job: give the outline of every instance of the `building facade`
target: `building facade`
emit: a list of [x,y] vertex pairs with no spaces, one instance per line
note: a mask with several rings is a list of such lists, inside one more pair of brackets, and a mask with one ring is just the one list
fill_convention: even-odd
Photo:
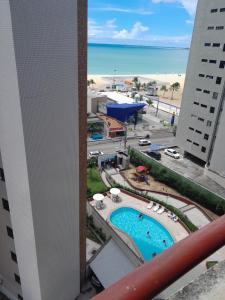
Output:
[[217,0],[213,1],[207,0],[199,0],[198,3],[196,16],[188,64],[185,84],[177,133],[177,141],[179,146],[184,149],[185,153],[197,158],[204,164],[211,173],[220,178],[225,177],[225,163],[224,154],[225,132],[224,128],[225,124],[224,98],[225,60],[225,4],[223,0]]
[[24,1],[5,0],[0,2],[0,171],[0,290],[11,299],[40,300],[60,299],[65,300],[75,299],[79,293],[85,266],[85,206],[86,190],[85,186],[86,132],[80,129],[86,127],[86,1],[74,0],[54,1],[56,0]]

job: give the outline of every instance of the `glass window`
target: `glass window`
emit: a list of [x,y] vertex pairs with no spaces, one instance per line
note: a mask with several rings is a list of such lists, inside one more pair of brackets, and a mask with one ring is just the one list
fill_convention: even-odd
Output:
[[207,127],[211,127],[212,123],[212,122],[208,120],[207,123]]
[[211,13],[216,13],[218,10],[219,9],[211,9]]
[[222,78],[223,77],[217,77],[216,80],[216,84],[221,84]]
[[214,113],[215,109],[215,107],[210,107],[210,113]]
[[223,30],[224,28],[224,26],[216,26],[216,30]]
[[211,43],[206,43],[203,45],[207,47],[211,46]]
[[213,43],[213,47],[220,47],[220,43]]
[[220,61],[220,63],[219,68],[220,68],[224,69],[225,65],[225,61]]
[[202,147],[201,150],[204,154],[206,151],[206,147]]
[[20,276],[14,273],[14,277],[16,282],[20,284],[21,284]]
[[0,180],[5,181],[4,171],[1,167],[0,170]]
[[225,8],[220,8],[220,12],[225,12]]
[[17,263],[17,257],[15,253],[11,251],[10,253],[11,255],[11,259],[15,262]]
[[12,238],[13,240],[14,237],[12,228],[11,228],[8,226],[6,227],[8,236]]
[[217,61],[215,60],[209,60],[209,63],[216,64]]
[[209,139],[209,135],[208,134],[204,134],[204,139],[207,140]]
[[2,204],[4,209],[8,211],[10,211],[9,208],[9,204],[7,200],[3,198],[2,199]]

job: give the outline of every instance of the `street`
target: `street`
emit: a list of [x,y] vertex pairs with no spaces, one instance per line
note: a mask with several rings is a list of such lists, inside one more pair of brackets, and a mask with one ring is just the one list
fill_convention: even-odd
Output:
[[[124,145],[124,139],[120,140],[122,141],[104,141],[96,143],[89,142],[87,148],[87,152],[89,153],[90,151],[99,150],[104,152],[104,154],[109,154],[115,152],[116,150],[123,149]],[[158,136],[154,138],[154,135],[151,139],[152,144],[159,144],[164,145],[168,147],[176,145],[175,144],[175,138],[171,133],[171,136],[162,137],[158,137]],[[131,146],[137,149],[142,150],[146,150],[150,147],[148,146],[139,146],[138,143],[139,138],[135,138],[137,139],[131,139],[127,141],[127,146]]]

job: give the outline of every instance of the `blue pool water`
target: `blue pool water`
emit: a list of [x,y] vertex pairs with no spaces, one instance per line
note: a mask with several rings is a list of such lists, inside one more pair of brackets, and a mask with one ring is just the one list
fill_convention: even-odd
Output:
[[[111,214],[110,219],[111,223],[116,227],[124,232],[129,235],[139,250],[145,260],[148,261],[153,258],[154,254],[158,254],[162,252],[174,244],[174,240],[166,229],[158,222],[154,219],[146,215],[139,219],[140,212],[132,208],[123,207],[116,210]],[[149,236],[147,233],[149,230]]]

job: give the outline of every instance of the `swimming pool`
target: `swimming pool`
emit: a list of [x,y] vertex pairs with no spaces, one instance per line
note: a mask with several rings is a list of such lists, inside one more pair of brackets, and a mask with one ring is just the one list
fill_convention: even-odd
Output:
[[127,234],[128,234],[133,241],[145,260],[148,261],[152,259],[156,255],[162,252],[174,244],[174,240],[166,229],[158,222],[154,219],[144,214],[140,217],[140,212],[132,208],[122,207],[112,212],[110,216],[110,220],[113,225]]

